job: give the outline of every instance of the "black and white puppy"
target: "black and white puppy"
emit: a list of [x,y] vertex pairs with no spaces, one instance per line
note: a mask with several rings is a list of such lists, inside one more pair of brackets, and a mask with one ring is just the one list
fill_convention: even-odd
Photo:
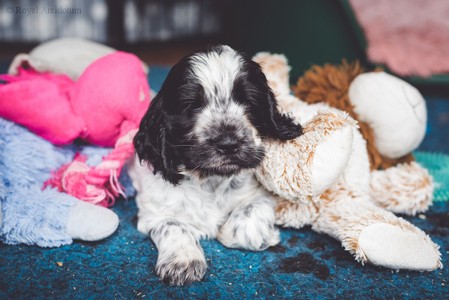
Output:
[[141,122],[139,130],[134,139],[137,156],[130,169],[130,174],[138,194],[136,199],[139,209],[138,230],[151,236],[159,251],[156,267],[157,274],[167,283],[177,285],[201,280],[208,268],[199,239],[216,237],[226,247],[254,250],[263,250],[279,242],[279,231],[275,228],[274,199],[255,181],[254,170],[264,158],[264,151],[261,141],[265,138],[284,140],[296,138],[303,130],[288,117],[281,114],[278,110],[274,96],[259,65],[246,56],[227,46],[217,46],[187,56],[174,66]]

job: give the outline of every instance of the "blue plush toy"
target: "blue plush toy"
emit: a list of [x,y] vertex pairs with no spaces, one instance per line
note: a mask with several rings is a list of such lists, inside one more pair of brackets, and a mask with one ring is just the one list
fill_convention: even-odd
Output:
[[108,209],[83,202],[69,195],[50,188],[42,189],[43,182],[50,177],[51,171],[71,161],[76,152],[80,151],[90,158],[90,162],[94,163],[107,153],[108,149],[91,147],[79,148],[75,146],[60,148],[31,133],[26,129],[6,120],[0,118],[0,240],[8,244],[21,244],[36,245],[44,247],[53,247],[70,244],[74,238],[89,241],[99,240],[109,236],[116,230],[119,221],[117,215]]

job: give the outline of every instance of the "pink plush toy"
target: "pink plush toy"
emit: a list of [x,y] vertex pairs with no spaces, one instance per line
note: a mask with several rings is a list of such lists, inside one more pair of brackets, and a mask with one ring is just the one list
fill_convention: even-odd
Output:
[[0,86],[0,116],[27,127],[32,132],[58,145],[66,145],[79,138],[89,143],[105,147],[114,147],[113,151],[105,157],[100,165],[93,167],[86,166],[84,157],[77,155],[71,164],[61,167],[47,183],[82,200],[105,206],[112,205],[115,197],[123,193],[118,182],[118,177],[125,162],[134,152],[132,139],[150,102],[150,90],[141,61],[134,55],[122,52],[114,52],[98,59],[89,66],[76,82],[65,75],[39,72],[20,68],[18,75],[0,75],[0,79],[8,83]]

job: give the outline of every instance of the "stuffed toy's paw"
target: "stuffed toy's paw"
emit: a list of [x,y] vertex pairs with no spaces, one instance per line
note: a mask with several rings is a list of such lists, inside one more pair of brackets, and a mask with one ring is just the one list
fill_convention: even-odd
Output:
[[385,170],[376,170],[372,171],[370,180],[371,200],[377,205],[395,213],[401,213],[409,215],[413,215],[426,211],[432,203],[434,184],[429,172],[416,162],[412,162],[407,164],[400,164],[393,168],[389,168]]
[[360,234],[358,242],[361,249],[370,263],[394,269],[405,269],[423,271],[431,271],[442,267],[438,246],[433,243],[428,236],[421,231],[416,230],[416,228],[408,229],[403,228],[386,223],[376,223],[363,229]]
[[[289,75],[290,67],[284,55],[261,52],[254,56],[253,60],[261,66],[267,78],[268,84],[275,94],[280,109],[285,113],[289,113],[303,128],[303,135],[293,140],[284,142],[277,142],[271,141],[265,145],[266,151],[270,159],[263,162],[261,167],[256,170],[256,176],[268,190],[290,201],[307,201],[312,197],[320,194],[335,183],[338,177],[342,174],[351,155],[353,139],[353,130],[357,127],[356,122],[345,113],[323,104],[308,105],[289,93]],[[284,177],[280,174],[289,174]],[[293,166],[290,162],[296,162]]]
[[422,141],[426,131],[427,115],[426,104],[424,99],[417,89],[401,79],[383,72],[370,72],[357,75],[349,86],[348,96],[360,121],[368,124],[373,133],[375,148],[383,159],[388,160],[400,159],[398,164],[373,170],[370,182],[372,201],[378,205],[392,212],[414,215],[418,212],[425,212],[432,203],[433,193],[433,181],[427,170],[414,161],[410,152],[416,149]]
[[423,231],[407,221],[371,203],[366,195],[355,193],[343,180],[322,195],[315,216],[311,221],[312,227],[315,231],[329,234],[342,242],[342,246],[354,256],[356,260],[362,263],[368,262],[372,264],[395,269],[404,269],[424,271],[431,271],[442,267],[441,258],[438,245],[433,242]]
[[416,149],[422,141],[425,135],[427,118],[427,112],[424,98],[417,89],[401,79],[383,72],[367,72],[359,75],[351,82],[348,93],[351,102],[354,106],[354,110],[358,115],[361,121],[368,123],[374,132],[375,143],[380,154],[386,157],[395,159],[403,156]]
[[103,239],[109,236],[116,231],[119,223],[118,217],[112,210],[85,202],[77,201],[68,211],[67,221],[65,231],[72,239],[77,239],[87,241],[95,241]]

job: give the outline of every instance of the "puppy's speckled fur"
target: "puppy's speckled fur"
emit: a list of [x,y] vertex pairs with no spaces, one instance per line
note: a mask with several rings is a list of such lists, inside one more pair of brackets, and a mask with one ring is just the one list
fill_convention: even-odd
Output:
[[262,188],[255,178],[254,169],[261,163],[265,153],[261,140],[266,138],[285,140],[299,136],[303,129],[278,111],[275,99],[259,66],[246,56],[226,46],[217,46],[186,57],[173,67],[166,80],[142,121],[134,142],[138,154],[130,169],[130,174],[138,194],[136,198],[139,209],[138,230],[150,235],[159,250],[156,271],[163,281],[173,285],[181,285],[202,279],[207,269],[206,259],[198,240],[205,238],[216,238],[227,247],[247,249],[257,251],[279,243],[279,233],[275,225],[274,198]]

